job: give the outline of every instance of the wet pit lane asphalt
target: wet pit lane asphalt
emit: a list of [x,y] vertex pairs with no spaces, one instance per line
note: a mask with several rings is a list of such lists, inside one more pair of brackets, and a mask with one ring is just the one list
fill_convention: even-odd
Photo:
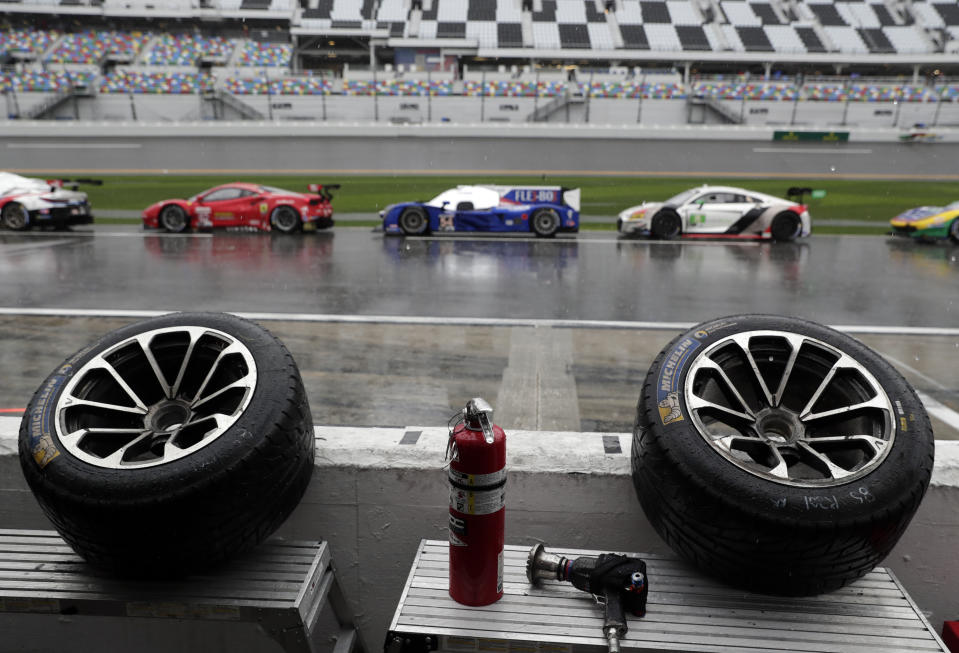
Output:
[[138,227],[101,224],[68,232],[0,233],[0,318],[1,410],[21,409],[44,378],[71,353],[110,330],[156,311],[213,310],[248,314],[275,333],[290,348],[302,371],[316,423],[367,426],[441,425],[472,396],[485,396],[497,409],[497,422],[508,428],[625,432],[631,430],[640,385],[653,358],[683,326],[735,313],[758,312],[800,316],[846,329],[888,358],[922,394],[939,439],[959,439],[959,292],[959,246],[918,244],[875,237],[814,237],[796,244],[623,241],[610,232],[588,232],[552,240],[458,236],[414,239],[385,237],[366,228],[336,226],[332,231],[292,236],[223,233],[175,236],[142,232]]

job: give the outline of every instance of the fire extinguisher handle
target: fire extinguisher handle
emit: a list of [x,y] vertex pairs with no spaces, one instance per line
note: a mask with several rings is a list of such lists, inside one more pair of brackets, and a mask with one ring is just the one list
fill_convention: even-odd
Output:
[[470,400],[465,409],[465,421],[467,426],[475,430],[481,429],[484,435],[484,440],[489,444],[494,443],[493,418],[493,409],[490,404],[483,399],[478,397]]

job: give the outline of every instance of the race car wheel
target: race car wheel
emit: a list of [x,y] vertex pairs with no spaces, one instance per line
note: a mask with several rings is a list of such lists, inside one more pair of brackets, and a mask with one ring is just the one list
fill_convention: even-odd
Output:
[[534,211],[530,218],[532,228],[535,234],[540,237],[553,237],[558,231],[560,224],[560,217],[556,211],[552,208],[544,207]]
[[189,220],[186,211],[181,207],[177,205],[168,205],[161,210],[158,218],[159,226],[166,231],[172,233],[181,233],[187,230],[189,224]]
[[299,373],[290,353],[277,339],[258,325],[231,315],[211,313],[185,313],[164,316],[121,328],[71,356],[43,382],[31,401],[20,425],[19,448],[21,467],[38,503],[63,537],[86,561],[120,575],[163,577],[205,569],[265,539],[290,514],[306,488],[313,470],[314,440],[311,415]]
[[651,235],[655,238],[660,239],[672,239],[680,236],[682,225],[682,220],[677,212],[667,209],[663,209],[653,216],[650,228]]
[[789,242],[798,238],[801,232],[801,221],[798,215],[791,211],[783,211],[775,216],[771,224],[771,235],[773,239],[778,242]]
[[17,202],[10,202],[4,206],[0,214],[0,222],[7,229],[19,231],[26,230],[29,226],[29,215],[27,209]]
[[959,244],[959,218],[955,218],[950,225],[949,230],[949,238],[954,244]]
[[649,370],[639,399],[631,459],[634,486],[647,517],[664,541],[706,572],[747,590],[783,595],[808,595],[836,589],[868,572],[889,553],[916,511],[928,485],[933,465],[934,443],[929,419],[914,390],[888,362],[857,340],[811,321],[767,315],[737,315],[701,324],[680,335],[662,350]]
[[407,207],[400,215],[398,221],[400,227],[405,235],[420,235],[427,232],[429,223],[425,212],[420,207]]
[[293,208],[289,206],[280,206],[275,208],[271,215],[271,222],[272,228],[282,233],[287,234],[293,233],[299,230],[302,226],[302,224],[299,213]]

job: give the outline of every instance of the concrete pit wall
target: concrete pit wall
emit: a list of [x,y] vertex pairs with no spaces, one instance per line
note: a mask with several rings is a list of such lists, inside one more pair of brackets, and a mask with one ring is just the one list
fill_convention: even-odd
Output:
[[[331,543],[337,574],[355,608],[367,646],[374,652],[381,646],[421,539],[445,539],[447,524],[447,489],[443,464],[446,428],[369,428],[317,427],[317,461],[314,477],[304,499],[277,535],[290,539],[325,539]],[[629,471],[631,437],[627,434],[516,432],[508,432],[507,543],[527,546],[538,542],[573,547],[673,555],[649,525],[636,499]],[[111,651],[226,650],[238,653],[281,650],[253,627],[237,624],[197,624],[174,621],[153,622],[135,619],[96,619],[65,616],[0,614],[1,649],[21,651]],[[884,564],[891,568],[938,632],[943,620],[959,618],[959,585],[955,581],[955,544],[959,539],[959,442],[939,441],[933,484],[912,524]],[[0,524],[6,528],[50,529],[21,476],[16,451],[17,418],[0,418]],[[404,438],[409,431],[420,435]]]

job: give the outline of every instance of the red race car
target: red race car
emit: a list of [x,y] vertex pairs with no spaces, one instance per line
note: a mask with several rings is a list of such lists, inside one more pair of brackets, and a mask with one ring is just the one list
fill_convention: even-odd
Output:
[[309,193],[300,193],[260,184],[237,182],[214,187],[186,200],[172,199],[158,202],[146,208],[142,214],[144,228],[162,229],[168,232],[178,233],[193,229],[227,229],[237,231],[278,231],[282,233],[291,233],[301,230],[325,229],[333,226],[332,193],[339,185],[309,184]]

